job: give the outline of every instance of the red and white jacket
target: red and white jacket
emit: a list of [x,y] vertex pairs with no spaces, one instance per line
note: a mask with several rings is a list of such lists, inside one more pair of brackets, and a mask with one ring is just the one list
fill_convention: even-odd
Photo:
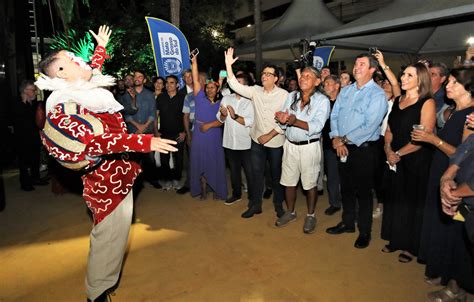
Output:
[[[75,85],[71,87],[65,87],[60,85],[53,85],[61,88],[53,89],[52,99],[54,106],[47,109],[47,117],[44,129],[41,133],[42,142],[53,157],[64,166],[74,170],[80,170],[84,171],[82,178],[84,187],[83,196],[94,217],[94,224],[98,224],[119,205],[122,200],[130,193],[135,179],[141,171],[139,164],[129,159],[129,152],[151,152],[150,147],[152,135],[146,135],[128,134],[126,125],[119,111],[122,107],[113,99],[113,95],[104,88],[98,85],[92,89],[86,85],[80,87],[87,87],[83,89]],[[94,53],[91,66],[100,69],[106,57],[104,49],[99,47]],[[47,79],[47,81],[56,81],[56,79]]]

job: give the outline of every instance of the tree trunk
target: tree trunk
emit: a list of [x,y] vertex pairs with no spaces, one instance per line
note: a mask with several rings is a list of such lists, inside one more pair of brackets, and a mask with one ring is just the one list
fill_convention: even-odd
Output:
[[180,24],[180,0],[170,0],[171,18],[171,23],[175,25],[175,26],[179,28]]
[[261,0],[254,0],[254,12],[255,34],[255,42],[256,40],[255,49],[255,55],[256,73],[258,74],[262,69],[262,43],[261,39],[262,31],[261,8]]

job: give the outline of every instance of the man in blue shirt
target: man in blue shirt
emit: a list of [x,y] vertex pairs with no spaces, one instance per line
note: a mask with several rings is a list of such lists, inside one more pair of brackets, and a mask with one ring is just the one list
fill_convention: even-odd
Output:
[[332,234],[350,233],[355,232],[356,208],[356,199],[359,206],[357,221],[360,234],[354,245],[357,248],[364,248],[369,245],[371,238],[372,214],[373,206],[372,191],[374,180],[375,146],[380,134],[380,128],[383,118],[387,111],[387,103],[384,91],[371,79],[378,65],[375,58],[367,54],[357,56],[354,66],[353,73],[356,82],[342,89],[333,108],[331,115],[331,131],[332,145],[340,159],[339,166],[343,209],[342,220],[338,225],[327,229],[327,233]]
[[[121,98],[126,109],[127,106],[136,107],[136,113],[124,112],[124,118],[127,124],[129,133],[142,134],[154,134],[154,122],[156,118],[156,104],[153,92],[152,92],[144,87],[146,80],[145,74],[140,71],[134,71],[134,87],[127,89],[128,93],[125,93]],[[144,172],[144,178],[150,182],[155,188],[162,188],[158,181],[158,175],[153,155],[153,152],[136,155],[141,157],[141,161]]]

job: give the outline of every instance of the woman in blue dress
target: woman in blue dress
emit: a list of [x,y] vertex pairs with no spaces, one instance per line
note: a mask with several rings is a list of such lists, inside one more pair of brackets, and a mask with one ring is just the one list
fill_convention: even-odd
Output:
[[218,90],[219,84],[215,82],[206,83],[203,91],[202,86],[199,80],[199,74],[196,55],[192,60],[192,69],[195,104],[195,122],[191,144],[191,168],[190,187],[192,197],[200,196],[202,201],[207,198],[207,189],[210,188],[214,193],[214,198],[225,200],[227,197],[227,187],[225,169],[225,161],[224,150],[222,146],[222,124],[216,119],[216,115],[219,109],[220,101]]

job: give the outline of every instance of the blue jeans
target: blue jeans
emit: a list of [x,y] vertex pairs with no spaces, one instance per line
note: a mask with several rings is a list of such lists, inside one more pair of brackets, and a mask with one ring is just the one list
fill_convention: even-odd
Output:
[[284,193],[283,188],[280,184],[281,170],[283,147],[274,148],[266,147],[253,141],[252,140],[251,149],[252,177],[252,181],[248,181],[249,186],[253,193],[254,198],[249,203],[249,208],[253,207],[259,209],[262,207],[262,198],[265,180],[265,167],[267,158],[270,164],[270,170],[271,174],[274,206],[276,211],[282,209],[282,205],[284,198]]

